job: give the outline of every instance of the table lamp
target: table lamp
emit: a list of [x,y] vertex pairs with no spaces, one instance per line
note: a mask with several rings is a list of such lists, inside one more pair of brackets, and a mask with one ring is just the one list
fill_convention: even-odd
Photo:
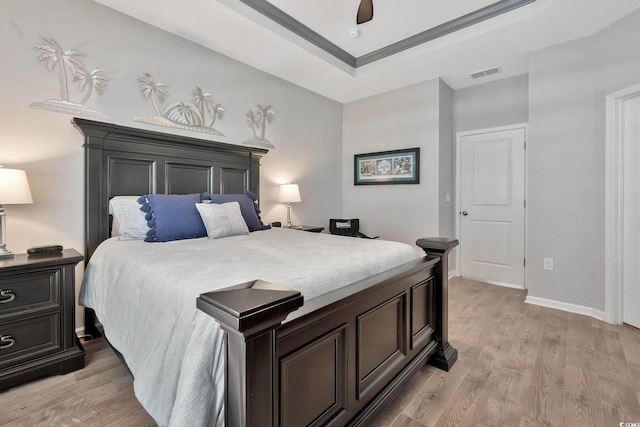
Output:
[[292,228],[293,226],[291,222],[290,211],[291,213],[291,203],[301,202],[301,199],[298,184],[284,184],[280,186],[280,190],[279,197],[278,201],[282,203],[287,203],[287,227]]
[[6,234],[6,226],[5,213],[3,205],[8,204],[28,204],[33,203],[31,192],[25,171],[21,170],[4,168],[0,165],[0,259],[5,258],[10,258],[14,257],[14,253],[6,249],[6,244],[4,241]]

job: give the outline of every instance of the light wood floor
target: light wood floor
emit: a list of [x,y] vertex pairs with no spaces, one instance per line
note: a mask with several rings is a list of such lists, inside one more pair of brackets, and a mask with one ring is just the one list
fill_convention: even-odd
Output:
[[449,340],[459,351],[458,361],[448,373],[426,366],[414,377],[395,401],[387,407],[374,423],[374,427],[403,426],[415,427],[430,426],[568,426],[590,427],[619,426],[621,422],[640,422],[640,331],[629,326],[614,326],[588,317],[527,304],[524,304],[525,292],[457,278],[450,282],[450,325]]
[[[427,366],[417,373],[393,402],[386,407],[372,424],[376,427],[469,426],[575,426],[584,427],[619,426],[621,422],[640,423],[640,331],[628,326],[613,326],[585,316],[524,304],[524,292],[462,279],[453,279],[450,283],[450,341],[459,351],[458,361],[449,373]],[[132,427],[156,426],[133,395],[131,376],[103,340],[85,342],[87,356],[85,369],[63,376],[49,377],[0,392],[0,426],[105,426]]]

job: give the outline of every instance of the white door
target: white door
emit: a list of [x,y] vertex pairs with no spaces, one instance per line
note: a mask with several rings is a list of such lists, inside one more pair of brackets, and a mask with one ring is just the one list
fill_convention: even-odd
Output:
[[524,157],[525,143],[525,127],[519,127],[510,129],[463,135],[459,137],[458,149],[460,154],[459,163],[460,170],[459,205],[460,272],[462,276],[515,287],[524,288],[525,186],[525,161]]
[[623,272],[623,321],[640,329],[640,171],[640,95],[624,101],[622,114],[624,122],[623,134],[624,142],[624,228],[623,243],[624,247]]

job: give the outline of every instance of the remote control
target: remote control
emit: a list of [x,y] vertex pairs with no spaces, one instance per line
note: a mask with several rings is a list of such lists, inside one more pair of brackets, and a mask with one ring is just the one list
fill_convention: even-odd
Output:
[[60,245],[45,245],[41,246],[35,246],[28,249],[27,252],[28,255],[47,254],[53,254],[60,253],[63,249],[64,248]]

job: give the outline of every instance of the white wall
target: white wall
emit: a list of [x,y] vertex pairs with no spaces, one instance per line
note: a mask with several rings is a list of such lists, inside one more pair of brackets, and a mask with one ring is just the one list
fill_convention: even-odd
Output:
[[[86,54],[83,60],[87,67],[100,67],[111,79],[104,95],[90,97],[88,105],[106,114],[119,124],[168,132],[173,130],[132,121],[134,117],[154,114],[151,104],[141,93],[137,80],[145,71],[167,84],[169,95],[163,106],[174,101],[191,100],[191,92],[196,84],[214,95],[214,99],[225,108],[225,116],[215,126],[228,137],[218,138],[198,133],[176,130],[172,132],[230,143],[240,143],[252,135],[243,115],[257,104],[272,103],[277,114],[274,122],[267,127],[267,136],[276,147],[262,159],[261,200],[264,221],[286,221],[286,206],[277,203],[278,184],[290,181],[300,184],[303,202],[295,205],[292,216],[296,222],[315,225],[328,225],[328,219],[341,205],[341,175],[342,105],[90,1],[76,0],[0,0],[0,55],[3,59],[0,85],[0,165],[26,169],[35,201],[33,205],[6,206],[8,216],[6,242],[13,252],[24,252],[29,246],[56,243],[83,251],[84,239],[83,188],[83,137],[70,123],[70,115],[28,108],[29,103],[60,96],[57,71],[49,72],[33,47],[43,36],[53,38],[65,49],[78,49]],[[78,287],[83,267],[77,267]]]
[[[439,236],[440,164],[440,109],[441,83],[439,78],[390,92],[345,104],[343,120],[343,217],[360,218],[362,231],[370,235],[379,235],[385,239],[401,241],[414,245],[417,238]],[[358,154],[408,148],[421,147],[420,184],[400,185],[353,185],[354,155]],[[335,215],[340,215],[340,211],[336,210]]]
[[[528,204],[529,226],[526,281],[530,296],[570,303],[600,311],[604,311],[604,292],[605,124],[605,97],[609,93],[640,83],[640,12],[635,12],[595,35],[536,52],[530,59],[529,81],[530,119],[528,152],[529,188]],[[542,257],[554,258],[554,271],[547,271],[542,269]]]

